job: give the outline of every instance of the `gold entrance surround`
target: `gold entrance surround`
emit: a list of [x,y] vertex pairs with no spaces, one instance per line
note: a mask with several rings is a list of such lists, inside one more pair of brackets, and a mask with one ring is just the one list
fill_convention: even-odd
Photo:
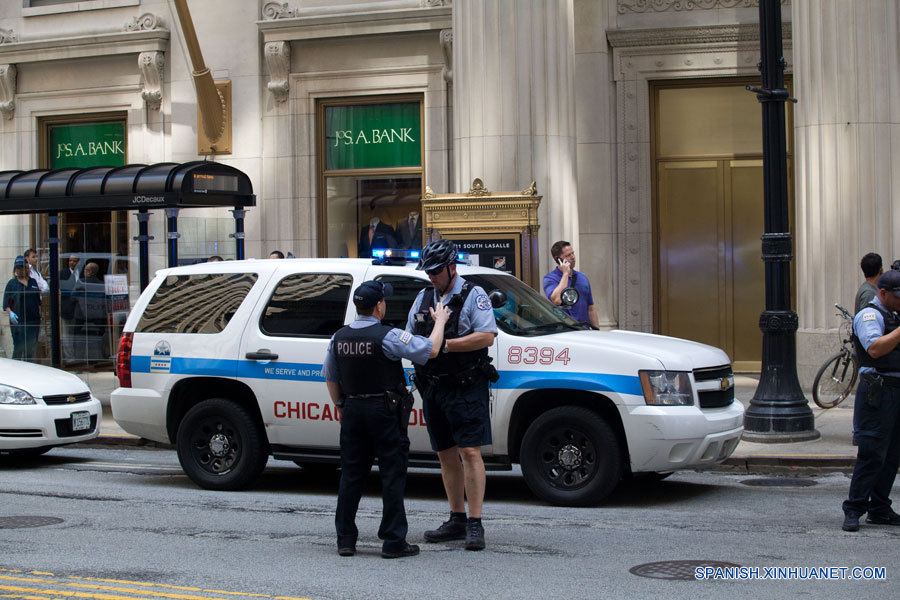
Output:
[[[539,289],[538,250],[538,210],[542,197],[537,194],[536,183],[532,182],[529,188],[515,192],[490,192],[484,185],[481,179],[475,178],[469,192],[462,194],[436,194],[428,185],[422,202],[423,220],[423,235],[425,243],[444,238],[464,243],[468,242],[474,244],[476,240],[483,245],[509,246],[514,249],[514,265],[509,265],[511,273],[535,289]],[[491,255],[490,250],[484,252],[485,257]],[[482,262],[482,266],[496,266]]]

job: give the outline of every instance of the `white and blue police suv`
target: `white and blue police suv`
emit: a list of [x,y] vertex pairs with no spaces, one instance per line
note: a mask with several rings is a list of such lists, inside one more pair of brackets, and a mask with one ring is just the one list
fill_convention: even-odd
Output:
[[[322,378],[322,364],[331,334],[356,316],[350,292],[364,280],[375,279],[392,283],[394,294],[388,301],[385,321],[404,329],[409,309],[419,290],[429,284],[426,275],[408,265],[377,264],[360,259],[290,259],[216,262],[159,271],[135,305],[125,325],[116,365],[120,386],[110,395],[114,419],[128,433],[175,446],[182,466],[193,482],[207,489],[228,490],[249,486],[261,473],[270,455],[310,468],[339,462],[339,423]],[[743,406],[735,400],[731,365],[724,351],[690,341],[635,332],[586,330],[534,290],[511,275],[483,267],[459,265],[458,272],[490,293],[499,334],[489,350],[501,378],[490,386],[493,444],[482,449],[488,468],[507,468],[519,463],[529,488],[541,499],[559,505],[589,505],[607,496],[621,479],[642,473],[664,474],[675,470],[708,466],[726,459],[737,446],[743,429]],[[437,466],[436,456],[431,452],[419,394],[409,420],[410,466]]]

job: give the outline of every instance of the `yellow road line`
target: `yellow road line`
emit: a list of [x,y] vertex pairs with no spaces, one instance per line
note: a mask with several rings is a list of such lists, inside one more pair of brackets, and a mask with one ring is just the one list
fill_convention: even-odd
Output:
[[[48,596],[37,596],[21,594],[0,594],[0,598],[13,598],[25,600],[48,600]],[[53,598],[51,595],[49,598]]]
[[[275,600],[310,600],[306,598],[302,598],[220,590],[133,581],[71,576],[66,578],[77,580],[70,582],[31,577],[17,577],[9,575],[0,575],[0,580],[57,585],[85,589],[91,589],[110,592],[118,592],[158,598],[165,598],[173,600],[222,600],[218,598],[191,594],[182,594],[127,587],[99,585],[81,582],[93,581],[107,583],[118,583],[129,586],[136,586],[146,588],[154,587],[184,591],[195,591],[204,593],[253,598],[269,598]],[[119,596],[107,594],[101,594],[84,596],[82,592],[73,592],[65,590],[58,591],[65,596],[86,597],[91,597],[103,600],[119,600],[123,598],[134,599],[129,596]],[[16,588],[16,591],[31,591],[39,593],[48,593],[42,590],[27,588]],[[55,576],[51,573],[32,571],[31,574]],[[0,572],[22,572],[4,569],[0,569]],[[9,586],[0,586],[0,590],[13,588]]]

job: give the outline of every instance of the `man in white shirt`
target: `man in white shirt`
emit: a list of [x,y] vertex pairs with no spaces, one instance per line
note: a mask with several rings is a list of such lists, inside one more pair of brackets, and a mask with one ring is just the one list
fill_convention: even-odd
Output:
[[25,251],[24,255],[25,259],[29,266],[30,276],[37,282],[41,296],[49,294],[49,285],[39,271],[37,266],[38,262],[38,256],[34,248],[30,248]]

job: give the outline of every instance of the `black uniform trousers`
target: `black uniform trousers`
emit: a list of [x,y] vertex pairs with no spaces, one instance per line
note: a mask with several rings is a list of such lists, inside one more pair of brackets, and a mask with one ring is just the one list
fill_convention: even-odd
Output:
[[409,451],[409,442],[406,427],[400,427],[397,413],[389,411],[381,399],[359,399],[347,398],[342,413],[340,437],[341,457],[341,473],[335,522],[339,547],[354,547],[358,536],[355,518],[366,481],[373,465],[374,458],[378,458],[382,487],[383,512],[378,537],[383,540],[383,552],[398,552],[404,550],[408,527],[404,504],[404,499]]
[[867,401],[868,382],[861,378],[855,398],[854,413],[854,426],[858,440],[858,454],[851,481],[848,499],[842,504],[845,514],[860,516],[867,513],[876,515],[888,513],[892,502],[889,497],[900,463],[900,387],[883,386],[883,395],[880,407],[871,407]]

